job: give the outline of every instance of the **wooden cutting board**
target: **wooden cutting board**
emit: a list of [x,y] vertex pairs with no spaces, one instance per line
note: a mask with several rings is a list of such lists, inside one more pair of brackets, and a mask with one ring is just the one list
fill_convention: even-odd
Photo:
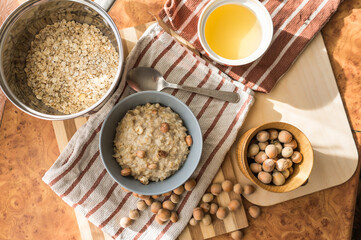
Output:
[[[269,206],[341,184],[351,178],[357,168],[358,160],[358,154],[344,107],[340,96],[321,34],[318,34],[292,67],[277,84],[270,94],[256,93],[256,101],[240,131],[239,136],[249,129],[267,122],[280,121],[287,122],[299,128],[308,138],[313,146],[314,156],[314,165],[308,183],[304,186],[287,193],[274,193],[258,188],[254,194],[245,197],[252,203],[263,206]],[[235,168],[238,181],[244,184],[251,182],[241,173],[239,169]],[[228,156],[234,165],[238,164],[234,146]]]
[[[235,212],[229,214],[223,221],[213,218],[213,222],[211,225],[207,226],[201,223],[194,227],[190,226],[186,227],[185,229],[179,237],[180,240],[199,239],[205,239],[225,234],[248,226],[248,222],[243,204],[240,209]],[[60,151],[62,151],[70,140],[73,134],[86,122],[86,118],[83,117],[70,120],[62,121],[53,121],[53,126]],[[140,26],[120,30],[121,35],[124,48],[124,53],[126,57],[143,33],[152,23],[148,23]],[[80,214],[76,212],[76,215],[82,237],[85,240],[91,239],[95,240],[106,239],[112,239],[105,234]],[[226,179],[232,180],[233,182],[237,182],[237,178],[230,160],[224,162],[214,179],[214,182],[220,183]],[[237,199],[242,202],[241,196],[233,193],[225,193],[225,192],[216,197],[220,206],[227,206],[230,200]]]

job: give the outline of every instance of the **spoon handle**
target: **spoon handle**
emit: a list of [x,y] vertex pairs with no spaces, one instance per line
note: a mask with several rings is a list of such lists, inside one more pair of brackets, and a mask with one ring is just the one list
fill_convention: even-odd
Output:
[[192,87],[181,85],[177,85],[175,86],[177,87],[173,86],[172,87],[190,92],[192,92],[203,95],[230,102],[235,103],[239,102],[240,98],[239,94],[234,92],[223,91],[215,90],[200,88]]

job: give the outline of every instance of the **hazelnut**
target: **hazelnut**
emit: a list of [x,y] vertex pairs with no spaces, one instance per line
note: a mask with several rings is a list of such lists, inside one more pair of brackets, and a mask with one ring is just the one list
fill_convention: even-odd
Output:
[[160,220],[164,221],[168,221],[170,219],[170,215],[171,215],[169,210],[165,209],[160,209],[157,214],[157,216]]
[[235,231],[230,234],[231,238],[234,240],[241,240],[243,238],[243,234],[242,232],[238,230],[239,231]]
[[123,187],[121,187],[122,190],[128,193],[131,192],[129,190]]
[[175,204],[179,202],[180,200],[180,199],[179,195],[173,194],[172,194],[170,198],[171,201]]
[[288,158],[292,156],[293,152],[293,149],[290,147],[284,147],[282,150],[282,155],[284,158]]
[[257,176],[260,181],[265,184],[269,184],[272,180],[272,178],[271,174],[267,172],[262,171],[258,173],[258,176]]
[[128,217],[123,217],[120,219],[120,223],[121,227],[125,228],[129,227],[132,223],[133,221]]
[[131,194],[135,197],[139,198],[140,196],[140,195],[134,192]]
[[211,193],[207,193],[203,195],[202,200],[202,201],[207,203],[212,201],[214,198],[214,197]]
[[277,141],[278,142],[274,142],[273,145],[277,148],[278,152],[278,154],[281,154],[283,147],[281,143]]
[[228,214],[227,209],[223,207],[219,207],[216,213],[216,217],[221,220],[223,220]]
[[174,223],[178,221],[179,219],[179,217],[177,213],[173,211],[171,214],[170,219],[171,222]]
[[241,205],[239,201],[235,199],[233,200],[231,200],[228,205],[228,209],[231,211],[235,211],[239,209]]
[[285,178],[286,179],[290,176],[290,172],[289,169],[285,169],[284,171],[281,171],[282,174]]
[[166,221],[161,220],[157,214],[155,218],[156,221],[159,225],[163,225]]
[[147,178],[144,176],[142,176],[139,180],[139,182],[143,184],[143,185],[147,185],[149,182],[148,178]]
[[287,168],[288,168],[292,167],[293,163],[290,159],[287,158],[286,160],[287,164]]
[[162,196],[166,197],[171,196],[172,192],[166,192],[168,193],[163,193]]
[[277,159],[276,165],[276,169],[281,172],[282,171],[283,171],[288,168],[288,164],[286,159],[282,158],[278,160]]
[[186,191],[192,191],[196,185],[196,181],[194,179],[190,179],[185,183],[184,187]]
[[149,199],[146,199],[144,200],[147,205],[150,206],[152,206],[150,205],[154,202],[153,201],[150,197]]
[[289,167],[291,168],[288,168],[290,175],[292,175],[294,171],[293,168],[294,167]]
[[203,208],[198,207],[194,209],[193,212],[193,216],[195,220],[199,221],[203,218],[204,214],[203,210],[201,209]]
[[123,176],[127,176],[131,175],[131,169],[129,168],[123,168],[121,171],[121,175]]
[[275,129],[269,129],[268,131],[269,135],[269,139],[272,140],[274,140],[278,138],[278,131]]
[[138,210],[143,211],[148,207],[144,200],[139,201],[137,202],[137,206]]
[[261,164],[267,159],[268,159],[268,157],[266,153],[262,151],[261,151],[256,155],[254,160],[258,163]]
[[184,188],[182,184],[181,186],[180,186],[172,191],[174,192],[174,193],[178,195],[180,195],[184,192]]
[[241,184],[238,183],[234,185],[233,190],[236,194],[241,194],[243,189],[242,188]]
[[211,224],[212,222],[211,216],[208,214],[206,214],[202,220],[202,223],[207,226]]
[[168,156],[168,153],[162,150],[158,150],[158,155],[159,157],[164,158]]
[[268,142],[259,142],[258,145],[260,150],[263,151],[264,151],[268,144]]
[[289,143],[291,142],[293,138],[291,133],[285,130],[283,130],[279,132],[278,139],[281,143]]
[[139,198],[143,200],[147,200],[150,199],[150,196],[146,195],[138,195]]
[[211,203],[209,211],[209,213],[213,215],[216,214],[216,213],[218,209],[218,205],[215,203]]
[[273,170],[275,167],[275,162],[271,159],[267,159],[267,160],[263,162],[262,167],[262,168],[265,172],[269,172],[273,171]]
[[162,205],[163,208],[168,210],[173,211],[175,209],[175,205],[172,201],[168,200],[167,200],[163,202]]
[[136,156],[139,158],[143,159],[145,156],[145,151],[141,150],[139,150],[136,152]]
[[250,215],[252,218],[256,218],[260,216],[261,212],[260,208],[257,206],[253,206],[249,207],[248,211]]
[[208,213],[210,209],[210,207],[209,203],[204,202],[200,204],[200,206],[204,212],[204,213]]
[[129,213],[129,218],[133,220],[138,219],[140,215],[138,210],[136,209],[132,209],[134,210],[130,210]]
[[275,145],[271,144],[267,146],[265,150],[265,152],[269,158],[273,158],[277,157],[278,153],[278,150]]
[[258,163],[251,163],[250,166],[250,170],[254,173],[260,173],[258,172],[262,171],[262,165]]
[[135,128],[135,132],[139,135],[141,135],[144,131],[144,129],[140,126],[136,126]]
[[251,144],[248,149],[248,157],[249,157],[253,158],[259,151],[259,146],[256,144]]
[[249,195],[253,193],[255,190],[253,186],[252,185],[248,185],[248,184],[244,186],[243,187],[243,192],[245,195]]
[[192,136],[191,135],[187,135],[185,139],[187,146],[190,147],[191,146],[193,141],[192,140]]
[[159,112],[155,109],[154,109],[150,112],[153,114],[157,114]]
[[286,143],[285,142],[284,147],[291,147],[292,149],[296,149],[298,145],[295,139],[293,139],[290,143]]
[[151,212],[155,214],[159,212],[158,211],[162,208],[162,206],[161,202],[156,201],[152,203],[151,206]]
[[227,192],[231,192],[233,188],[233,184],[230,180],[226,180],[222,183],[222,187],[223,191]]
[[157,169],[158,165],[155,163],[151,163],[153,164],[149,164],[148,167],[148,168],[152,170]]
[[222,192],[222,188],[221,184],[217,183],[215,183],[211,185],[211,189],[210,190],[212,194],[216,196],[220,194]]
[[165,122],[163,122],[162,124],[161,122],[160,131],[164,133],[165,133],[169,131],[169,124]]
[[296,151],[292,154],[291,159],[293,163],[299,163],[301,162],[303,158],[301,153],[297,151]]
[[193,218],[191,218],[189,222],[190,225],[192,226],[196,226],[198,222],[198,221]]
[[260,142],[267,142],[265,141],[269,140],[270,134],[266,131],[261,131],[256,135],[256,139]]
[[283,185],[285,183],[285,179],[284,175],[280,172],[274,172],[272,175],[272,180],[273,184],[274,184],[278,186]]
[[159,198],[161,196],[159,195],[152,195],[152,198],[155,200]]

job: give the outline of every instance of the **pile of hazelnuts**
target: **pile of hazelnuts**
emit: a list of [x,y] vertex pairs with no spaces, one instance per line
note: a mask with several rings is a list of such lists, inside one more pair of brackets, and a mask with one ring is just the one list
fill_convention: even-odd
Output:
[[265,184],[272,184],[279,186],[285,184],[287,178],[289,178],[293,173],[293,164],[297,164],[301,162],[303,158],[301,153],[297,150],[298,144],[291,133],[285,130],[269,129],[258,132],[255,138],[251,140],[251,143],[248,148],[247,155],[250,168],[260,181]]
[[[146,210],[149,206],[152,213],[156,214],[155,219],[157,223],[161,225],[169,221],[174,223],[178,221],[179,217],[176,211],[175,212],[176,205],[180,200],[181,195],[186,191],[191,191],[196,187],[196,182],[194,179],[190,179],[183,185],[182,185],[170,192],[165,193],[161,195],[155,195],[151,196],[145,195],[140,195],[136,193],[133,193],[133,196],[137,197],[140,199],[137,203],[137,209],[130,210],[128,216],[120,219],[120,225],[124,228],[129,227],[134,221],[140,217],[140,212]],[[129,192],[126,188],[122,188],[124,191]]]
[[[241,202],[236,199],[231,200],[228,205],[222,206],[217,202],[216,198],[223,193],[228,193],[233,191],[237,195],[243,194],[248,195],[253,193],[255,189],[252,185],[245,185],[242,187],[240,183],[233,184],[231,180],[226,180],[220,183],[214,183],[210,186],[210,190],[204,194],[198,207],[193,210],[193,216],[188,223],[192,226],[194,226],[201,222],[206,226],[212,224],[212,214],[219,220],[224,220],[228,215],[231,212],[237,211],[241,206]],[[248,210],[251,217],[256,218],[260,215],[261,212],[259,207],[255,206],[251,206]],[[235,231],[230,234],[231,238],[235,240],[241,239],[243,235],[241,231]]]

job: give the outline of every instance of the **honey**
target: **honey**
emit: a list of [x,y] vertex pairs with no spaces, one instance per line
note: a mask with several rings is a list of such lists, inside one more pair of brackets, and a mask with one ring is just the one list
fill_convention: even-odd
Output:
[[262,30],[259,21],[253,12],[246,7],[236,4],[226,4],[215,9],[206,20],[205,27],[205,38],[208,45],[215,53],[221,57],[232,60],[237,60],[245,58],[249,56],[256,51],[260,44],[262,39]]

